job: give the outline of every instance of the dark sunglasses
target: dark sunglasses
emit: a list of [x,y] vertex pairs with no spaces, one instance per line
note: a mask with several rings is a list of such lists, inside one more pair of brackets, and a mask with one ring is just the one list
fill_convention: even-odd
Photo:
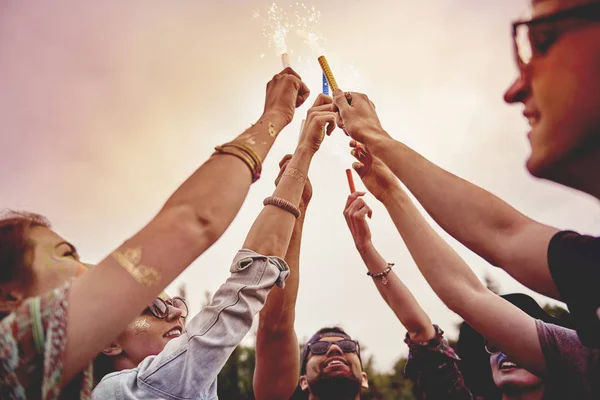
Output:
[[321,355],[327,353],[332,345],[336,345],[345,353],[350,353],[355,352],[358,354],[360,348],[358,342],[353,340],[345,339],[341,340],[332,342],[326,341],[319,341],[308,344],[308,348],[311,353],[315,355]]
[[157,297],[145,310],[144,312],[149,312],[155,317],[159,319],[165,319],[169,314],[169,306],[179,309],[181,312],[181,318],[186,318],[188,315],[188,308],[186,303],[184,299],[180,297],[174,297],[167,300]]
[[513,31],[514,49],[517,64],[521,67],[527,65],[533,56],[545,54],[560,34],[566,31],[568,27],[552,29],[553,24],[561,23],[570,19],[574,20],[570,25],[571,28],[579,26],[576,20],[600,21],[600,2],[594,2],[562,10],[555,13],[538,17],[529,20],[517,21],[512,24]]

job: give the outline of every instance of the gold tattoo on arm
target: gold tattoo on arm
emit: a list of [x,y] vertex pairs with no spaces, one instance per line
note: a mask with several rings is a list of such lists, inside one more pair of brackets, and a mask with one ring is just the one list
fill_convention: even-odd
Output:
[[121,250],[115,250],[111,255],[116,262],[120,265],[139,283],[149,287],[153,286],[158,283],[161,277],[160,272],[155,268],[146,266],[141,264],[142,252],[142,248],[138,247],[133,249],[125,248]]
[[273,123],[271,122],[270,121],[268,125],[269,127],[269,134],[271,137],[275,137],[279,134],[278,133]]
[[304,185],[306,181],[306,176],[299,170],[295,168],[286,168],[282,176],[289,176],[297,181],[301,184]]

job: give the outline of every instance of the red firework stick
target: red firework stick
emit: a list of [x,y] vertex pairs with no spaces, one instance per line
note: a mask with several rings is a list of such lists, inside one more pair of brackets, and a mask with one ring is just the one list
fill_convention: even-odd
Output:
[[351,169],[346,169],[346,173],[349,186],[351,194],[355,192],[356,191]]

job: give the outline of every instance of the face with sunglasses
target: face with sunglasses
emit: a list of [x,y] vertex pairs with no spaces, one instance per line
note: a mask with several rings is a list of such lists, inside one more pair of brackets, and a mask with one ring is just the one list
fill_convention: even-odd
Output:
[[526,165],[533,175],[573,186],[580,185],[564,178],[566,170],[577,175],[585,174],[590,167],[584,168],[581,158],[600,159],[600,81],[600,0],[532,0],[533,19],[514,21],[512,28],[515,60],[520,75],[504,95],[507,103],[523,103],[524,115],[530,126],[527,136],[531,146],[531,154]]
[[531,392],[537,390],[543,386],[544,382],[537,376],[520,367],[512,361],[493,343],[485,340],[485,350],[490,356],[490,363],[493,379],[496,386],[505,392]]
[[145,358],[150,355],[155,355],[161,352],[169,341],[183,335],[185,324],[185,319],[188,315],[188,308],[184,299],[180,297],[169,298],[166,294],[154,300],[108,347],[103,350],[104,354],[120,358],[120,369],[134,367]]
[[330,393],[344,393],[349,392],[347,396],[352,396],[360,392],[360,388],[368,388],[367,375],[363,372],[359,356],[360,348],[357,341],[335,336],[333,337],[324,337],[308,345],[308,354],[306,364],[306,374],[300,377],[300,387],[304,390],[308,390],[319,398],[328,398]]

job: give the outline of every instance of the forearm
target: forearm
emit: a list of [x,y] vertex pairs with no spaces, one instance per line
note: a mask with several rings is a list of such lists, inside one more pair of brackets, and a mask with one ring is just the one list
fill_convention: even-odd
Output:
[[[227,154],[216,154],[211,157],[190,176],[173,194],[165,204],[161,212],[183,205],[190,207],[194,212],[195,221],[205,227],[212,240],[216,241],[229,225],[239,210],[246,196],[252,181],[252,175],[247,164],[235,156]],[[234,140],[248,146],[264,161],[278,134],[285,126],[280,116],[272,114],[265,114],[252,126]]]
[[[393,270],[385,276],[387,283],[383,285],[383,280],[377,277],[373,280],[380,294],[407,330],[411,339],[418,341],[427,341],[435,336],[435,331],[429,317],[421,307],[410,291],[404,284]],[[383,272],[388,267],[387,263],[375,248],[370,240],[369,242],[357,247],[358,250],[370,273],[375,274]]]
[[392,196],[385,199],[384,204],[418,267],[432,288],[444,303],[455,312],[461,314],[461,310],[475,294],[487,290],[469,267],[451,247],[440,237],[426,221],[404,191],[399,187]]
[[300,374],[299,347],[294,327],[296,302],[299,284],[299,262],[302,233],[306,209],[301,207],[302,216],[297,219],[285,257],[287,263],[290,269],[290,275],[287,280],[285,289],[275,288],[271,291],[264,307],[259,316],[259,324],[256,336],[256,363],[253,381],[254,394],[257,400],[290,398],[296,388],[299,374]]
[[437,223],[452,236],[494,265],[499,265],[501,256],[500,251],[502,243],[497,239],[509,237],[511,233],[526,217],[493,194],[439,167],[402,143],[389,138],[370,146],[369,150],[386,164],[406,186]]
[[[103,346],[116,337],[151,301],[209,245],[209,241],[200,226],[193,222],[193,211],[188,207],[182,206],[167,210],[156,217],[150,223],[92,269],[75,280],[72,285],[69,298],[66,333],[68,338],[63,355],[63,383],[65,383],[95,357]],[[127,294],[127,302],[122,302],[123,293]]]
[[[253,225],[245,241],[244,248],[250,249],[263,254],[283,257],[288,247],[296,220],[294,216],[289,212],[273,205],[267,205],[263,209]],[[273,197],[284,199],[298,208],[304,186],[304,180],[307,175],[314,151],[303,146],[299,146],[289,162],[286,172],[295,170],[297,174],[293,176],[284,173],[273,194]]]
[[547,259],[548,246],[552,237],[557,233],[558,229],[535,221],[525,216],[494,195],[440,168],[403,144],[387,138],[379,144],[374,145],[374,151],[393,171],[404,183],[435,221],[449,234],[493,265],[502,268],[518,281],[534,290],[546,295],[560,300],[560,296],[550,274]]
[[162,351],[155,356],[148,357],[139,364],[134,374],[112,376],[102,380],[94,392],[97,398],[114,398],[115,393],[129,392],[142,394],[145,398],[149,393],[161,398],[178,399],[185,398],[212,399],[217,397],[216,386],[217,376],[232,353],[251,328],[254,317],[264,304],[269,292],[274,285],[282,286],[287,274],[287,267],[281,259],[274,257],[265,257],[247,250],[240,250],[236,255],[231,266],[231,275],[223,285],[218,289],[209,305],[205,307],[187,324],[185,332],[181,336],[170,341]]

